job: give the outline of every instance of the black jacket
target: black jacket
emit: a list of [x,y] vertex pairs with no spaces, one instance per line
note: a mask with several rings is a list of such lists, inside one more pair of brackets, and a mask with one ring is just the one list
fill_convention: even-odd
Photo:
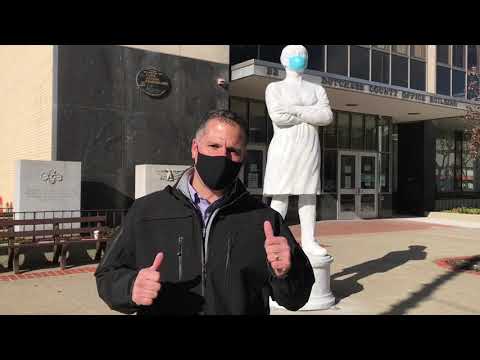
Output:
[[[308,300],[314,280],[313,270],[307,258],[279,214],[251,196],[240,181],[236,182],[226,196],[226,202],[212,214],[206,228],[202,226],[201,215],[191,202],[185,185],[189,175],[187,171],[182,177],[176,187],[169,187],[136,200],[127,215],[121,232],[109,247],[95,274],[99,296],[114,310],[124,313],[177,315],[204,314],[269,314],[269,296],[289,310],[299,310]],[[138,306],[132,302],[132,290],[134,281],[140,269],[151,266],[158,251],[165,254],[160,270],[162,287],[152,306]],[[276,278],[267,260],[264,245],[265,239],[263,225],[264,220],[270,220],[275,235],[285,236],[288,240],[291,250],[292,267],[284,279]]]

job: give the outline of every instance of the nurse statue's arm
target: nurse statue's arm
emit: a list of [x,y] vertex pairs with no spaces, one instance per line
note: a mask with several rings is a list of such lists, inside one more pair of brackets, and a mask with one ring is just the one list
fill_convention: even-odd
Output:
[[314,105],[308,106],[290,106],[289,109],[297,118],[303,122],[305,122],[315,126],[326,126],[330,124],[333,119],[333,114],[329,102],[328,98],[325,91],[323,87],[319,86],[316,89],[316,94],[318,101]]
[[265,98],[266,104],[268,111],[269,115],[273,123],[280,127],[287,127],[299,124],[303,122],[295,116],[289,111],[292,106],[286,106],[281,103],[280,98],[276,93],[275,89],[270,85],[266,87]]

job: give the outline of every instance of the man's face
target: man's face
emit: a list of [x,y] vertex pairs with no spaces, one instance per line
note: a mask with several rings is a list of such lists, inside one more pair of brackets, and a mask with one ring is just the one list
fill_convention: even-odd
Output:
[[192,141],[192,159],[197,163],[198,152],[208,156],[225,156],[235,162],[243,162],[245,155],[245,144],[244,135],[242,129],[236,124],[232,125],[219,119],[212,119],[208,121],[201,137]]

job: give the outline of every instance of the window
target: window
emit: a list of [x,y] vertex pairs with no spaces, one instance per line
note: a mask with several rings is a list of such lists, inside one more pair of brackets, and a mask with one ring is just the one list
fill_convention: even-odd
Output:
[[325,150],[323,153],[323,170],[324,174],[322,184],[323,182],[323,192],[330,192],[337,193],[337,150]]
[[262,188],[264,176],[263,171],[264,167],[263,160],[263,152],[260,150],[248,149],[246,153],[246,157],[245,161],[243,177],[242,182],[249,188],[257,189]]
[[389,78],[390,69],[389,58],[389,54],[381,51],[372,50],[372,58],[371,79],[372,81],[384,83],[388,84],[390,79]]
[[469,45],[467,49],[468,49],[467,60],[467,66],[468,70],[467,75],[467,99],[480,101],[480,79],[478,71],[479,70],[478,65],[478,56],[480,55],[478,51],[478,45]]
[[[372,45],[371,56],[371,81],[379,82],[407,88],[409,87],[416,90],[426,91],[426,45]],[[350,49],[352,53],[353,45]]]
[[436,186],[438,192],[453,192],[454,152],[455,146],[453,137],[453,133],[451,134],[445,133],[440,136],[436,138]]
[[453,66],[458,67],[464,69],[465,67],[465,46],[463,45],[453,45],[452,48],[452,60]]
[[437,66],[437,74],[436,79],[437,93],[440,94],[450,96],[450,68],[442,66]]
[[466,72],[453,69],[452,72],[452,96],[464,98],[465,96],[465,73]]
[[392,172],[391,170],[392,178],[392,191],[397,193],[398,189],[398,126],[397,124],[393,125],[392,123]]
[[352,135],[351,143],[351,147],[352,149],[363,150],[364,148],[364,127],[363,116],[362,114],[358,114],[352,113],[351,116],[351,137]]
[[248,121],[248,101],[245,99],[231,97],[230,100],[230,110],[240,116],[244,121]]
[[462,183],[462,191],[475,191],[475,182],[474,184],[476,168],[475,163],[475,159],[471,157],[469,153],[468,146],[469,136],[463,132],[462,156],[462,175],[461,179]]
[[327,148],[331,148],[335,149],[337,146],[336,124],[336,122],[337,114],[335,111],[333,120],[329,125],[325,127],[321,127],[322,130],[323,128],[325,142],[324,147]]
[[277,63],[280,63],[280,59],[281,53],[285,45],[259,45],[259,59],[266,61]]
[[327,45],[327,72],[347,76],[348,74],[348,45]]
[[437,192],[480,192],[480,160],[475,160],[469,153],[468,147],[469,139],[469,134],[457,126],[459,118],[453,118],[451,119],[442,119],[434,120],[433,123],[436,129],[436,169],[435,171]]
[[389,181],[390,177],[390,155],[388,154],[382,153],[380,157],[380,184],[381,192],[390,192],[390,185]]
[[390,150],[390,121],[385,117],[380,117],[378,121],[378,151],[381,152],[389,152]]
[[448,45],[437,45],[437,62],[450,65],[450,56],[449,52],[450,46]]
[[[444,95],[462,98],[466,98],[466,87],[467,83],[470,88],[467,92],[469,98],[475,98],[475,77],[469,77],[467,82],[465,69],[466,65],[466,49],[465,45],[437,45],[437,93]],[[453,66],[448,66],[445,64],[451,65]]]
[[249,112],[249,141],[252,143],[265,143],[267,139],[266,130],[266,105],[262,102],[250,101]]
[[425,62],[412,59],[410,59],[410,88],[418,90],[425,91],[426,87],[426,66]]
[[393,52],[404,55],[408,56],[408,45],[392,45],[392,52]]
[[477,68],[476,70],[478,70],[478,60],[480,54],[479,51],[479,45],[468,45],[467,50],[467,66],[469,70],[473,67]]
[[260,101],[252,100],[244,98],[230,97],[230,110],[236,113],[247,122],[248,126],[249,136],[251,143],[259,143],[266,144],[271,140],[273,129],[268,114],[265,103]]
[[346,149],[350,148],[350,120],[349,113],[343,112],[338,112],[337,115],[337,122],[338,144],[338,148],[346,148]]
[[420,59],[426,59],[426,46],[424,45],[411,45],[410,48],[410,56],[413,57]]
[[462,191],[462,152],[463,148],[462,143],[463,137],[461,132],[455,131],[455,140],[454,163],[454,190],[458,191]]
[[372,115],[366,115],[365,118],[365,150],[370,151],[375,151],[376,149],[376,117]]
[[231,45],[230,48],[230,64],[233,65],[238,64],[251,59],[258,59],[258,45]]
[[308,69],[324,72],[325,70],[324,64],[325,60],[325,46],[323,45],[307,45],[305,46],[308,52]]
[[408,58],[400,56],[392,55],[392,60],[391,58],[392,63],[391,74],[392,79],[391,81],[392,85],[404,87],[408,87]]
[[350,48],[350,77],[353,77],[362,79],[369,80],[370,55],[370,49],[358,46],[351,45]]
[[390,51],[390,45],[371,45],[374,47],[378,49],[380,49],[386,51]]

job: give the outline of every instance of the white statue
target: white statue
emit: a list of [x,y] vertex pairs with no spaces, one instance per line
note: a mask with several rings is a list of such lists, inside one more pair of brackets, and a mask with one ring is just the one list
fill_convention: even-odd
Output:
[[282,81],[270,83],[267,87],[265,96],[267,109],[273,123],[274,135],[269,147],[263,192],[265,196],[272,196],[271,207],[277,211],[285,218],[288,206],[289,195],[300,195],[298,204],[301,229],[302,248],[308,255],[321,256],[327,255],[327,251],[316,242],[314,236],[316,217],[316,195],[320,193],[320,165],[321,157],[318,127],[328,125],[332,122],[333,116],[325,90],[322,86],[303,80],[302,75],[307,66],[308,58],[308,53],[305,47],[301,45],[287,45],[281,53],[281,64],[286,68],[286,78]]

